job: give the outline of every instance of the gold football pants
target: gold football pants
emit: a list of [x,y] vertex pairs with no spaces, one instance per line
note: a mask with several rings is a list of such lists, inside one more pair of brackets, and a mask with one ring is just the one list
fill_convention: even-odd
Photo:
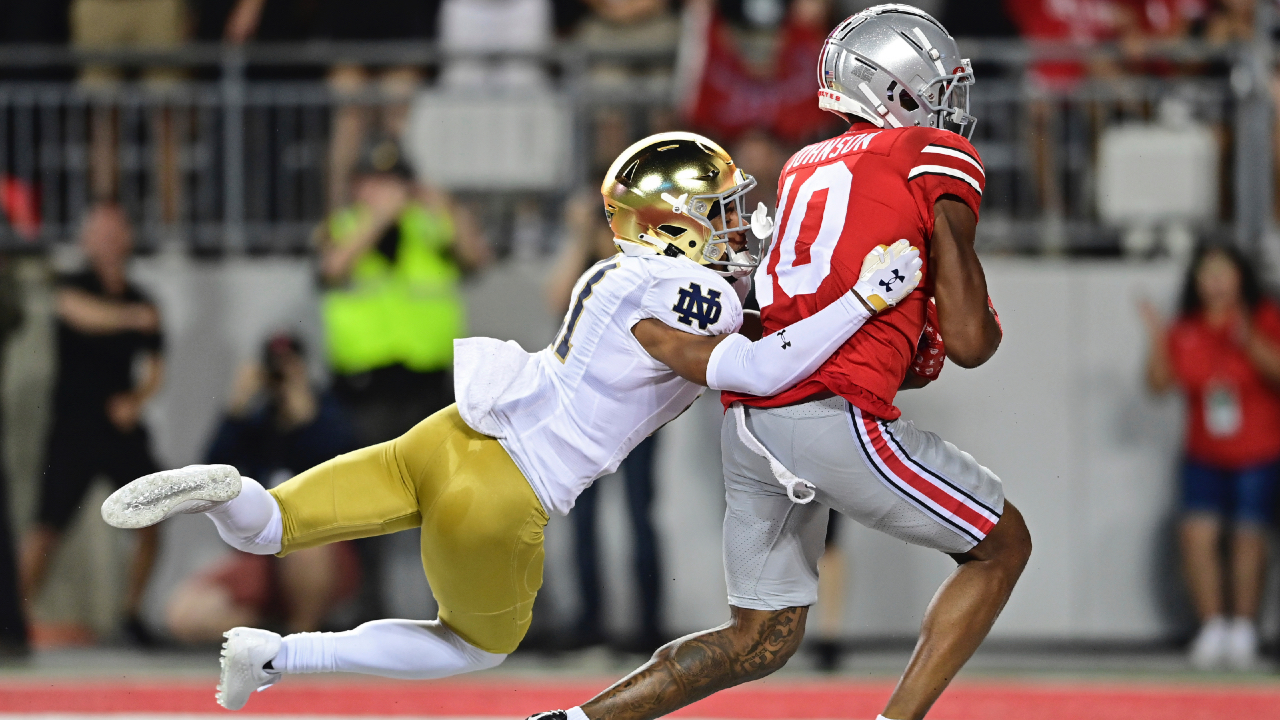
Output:
[[463,422],[454,404],[426,419],[399,438],[340,456],[306,471],[270,491],[280,505],[283,523],[282,555],[292,551],[343,540],[379,535],[416,527],[421,527],[421,556],[425,574],[439,606],[439,619],[471,645],[492,653],[511,653],[529,628],[533,603],[543,578],[543,533],[548,517],[528,482],[496,439],[476,432]]

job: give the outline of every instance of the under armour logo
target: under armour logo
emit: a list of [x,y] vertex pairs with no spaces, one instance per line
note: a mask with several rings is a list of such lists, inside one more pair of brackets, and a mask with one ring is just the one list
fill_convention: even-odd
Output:
[[901,275],[898,269],[894,268],[892,271],[893,277],[888,279],[879,281],[879,285],[887,292],[892,292],[892,287],[894,282],[905,282],[905,276]]
[[677,315],[678,322],[691,326],[695,320],[699,328],[705,330],[708,326],[717,323],[722,313],[722,306],[719,300],[721,293],[715,290],[710,290],[703,296],[700,284],[691,282],[688,287],[679,290],[679,297],[672,309]]
[[781,349],[787,349],[793,345],[786,339],[785,335],[786,329],[783,329],[778,332],[778,337],[782,342]]

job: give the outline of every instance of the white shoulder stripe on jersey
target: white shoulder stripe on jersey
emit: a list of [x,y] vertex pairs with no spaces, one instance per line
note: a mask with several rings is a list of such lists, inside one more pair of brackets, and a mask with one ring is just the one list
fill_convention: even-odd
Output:
[[974,178],[960,170],[944,166],[936,165],[920,165],[912,169],[909,174],[908,179],[914,179],[920,176],[927,175],[944,175],[956,178],[962,180],[972,186],[976,192],[980,195],[982,194],[982,189],[979,183]]
[[928,145],[922,151],[922,153],[932,153],[945,155],[966,161],[979,171],[979,173],[985,175],[983,167],[972,157],[966,153],[954,149],[936,145]]

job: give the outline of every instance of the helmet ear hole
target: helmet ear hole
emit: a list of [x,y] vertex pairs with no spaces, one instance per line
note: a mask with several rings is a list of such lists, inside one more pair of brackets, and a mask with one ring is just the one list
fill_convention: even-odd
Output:
[[900,92],[898,98],[898,102],[903,109],[909,112],[913,112],[919,109],[919,105],[911,95],[903,88]]
[[678,238],[686,232],[687,228],[669,224],[658,225],[657,231],[658,230],[672,238]]

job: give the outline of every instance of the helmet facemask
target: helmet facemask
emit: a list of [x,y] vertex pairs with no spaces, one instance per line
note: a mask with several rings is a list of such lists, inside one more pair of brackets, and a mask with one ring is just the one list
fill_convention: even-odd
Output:
[[746,196],[757,184],[753,177],[739,170],[735,174],[735,185],[721,193],[696,195],[689,199],[682,207],[673,203],[681,213],[686,214],[711,232],[701,250],[701,257],[693,259],[726,275],[740,275],[755,268],[759,261],[747,249],[734,250],[731,244],[734,235],[747,232],[750,228],[750,216],[746,208]]
[[[965,58],[955,74],[937,76],[911,96],[937,118],[933,127],[958,134],[970,141],[978,119],[969,113],[969,90],[975,81],[969,60]],[[941,98],[935,105],[929,98],[935,87],[942,87]]]

